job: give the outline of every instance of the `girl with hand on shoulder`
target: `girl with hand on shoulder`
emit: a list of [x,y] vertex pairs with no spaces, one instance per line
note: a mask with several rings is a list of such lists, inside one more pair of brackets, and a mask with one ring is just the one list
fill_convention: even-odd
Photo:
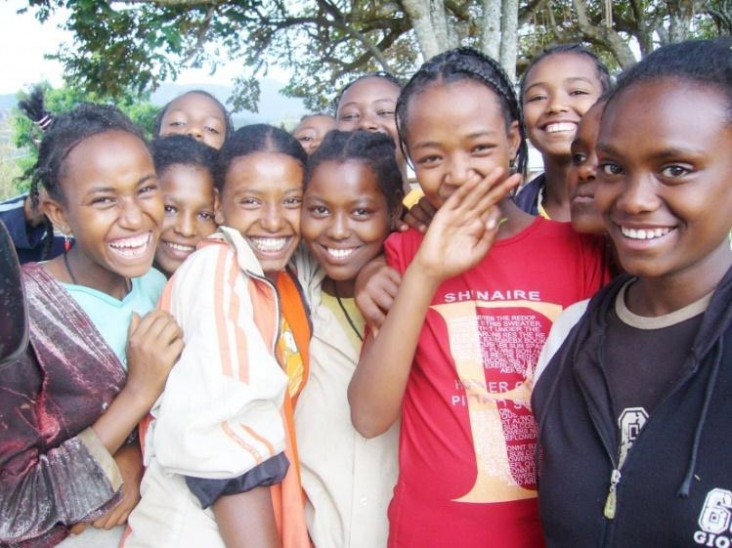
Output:
[[82,533],[80,541],[98,546],[117,546],[120,528],[138,499],[142,468],[139,444],[131,434],[162,391],[166,378],[183,345],[180,330],[168,313],[153,310],[163,286],[165,277],[151,269],[163,214],[163,204],[151,155],[140,131],[116,108],[97,105],[82,105],[56,119],[43,137],[33,174],[32,194],[37,197],[43,186],[42,210],[60,233],[75,236],[75,244],[54,260],[23,267],[30,322],[30,345],[20,362],[0,370],[0,523],[0,542],[13,544],[27,541],[37,546],[56,545],[71,533]]
[[528,404],[529,393],[526,383],[551,324],[563,308],[594,293],[607,278],[598,242],[575,233],[570,226],[531,216],[518,209],[508,194],[519,183],[519,175],[507,176],[511,163],[523,169],[526,153],[520,110],[511,82],[497,63],[473,50],[463,48],[443,53],[424,64],[404,89],[397,105],[397,120],[401,136],[423,190],[438,211],[425,235],[414,230],[390,236],[386,243],[387,263],[402,273],[402,283],[377,337],[366,340],[362,356],[349,388],[352,420],[357,430],[368,438],[383,433],[401,416],[399,477],[389,511],[389,546],[445,546],[454,544],[458,530],[462,547],[493,546],[537,547],[543,544],[537,505],[533,461],[536,431]]
[[307,497],[306,514],[310,536],[315,545],[322,548],[375,547],[386,545],[388,529],[387,508],[396,480],[398,425],[394,424],[387,432],[373,439],[365,439],[352,427],[346,391],[357,364],[364,336],[364,321],[354,303],[354,282],[359,272],[369,261],[382,254],[385,241],[401,212],[402,178],[394,153],[394,142],[385,135],[363,131],[345,132],[335,130],[328,134],[318,150],[310,159],[301,222],[302,234],[312,258],[297,267],[310,305],[313,333],[310,348],[310,377],[300,397],[295,415],[303,488]]
[[311,331],[296,279],[287,265],[300,240],[300,216],[307,155],[295,138],[283,130],[265,125],[246,126],[233,133],[219,152],[215,173],[223,224],[216,233],[200,243],[198,249],[175,271],[161,299],[161,307],[177,318],[186,336],[186,346],[146,429],[144,450],[147,467],[142,485],[142,500],[130,517],[130,531],[124,546],[264,546],[309,547],[292,420],[293,406],[307,378],[307,346]]
[[169,278],[188,256],[194,252],[197,244],[217,230],[216,215],[218,208],[218,194],[214,182],[214,168],[217,154],[215,149],[187,136],[174,135],[152,141],[153,158],[163,194],[165,215],[163,221],[161,235],[156,252],[155,265]]
[[565,342],[536,383],[531,405],[539,422],[539,501],[548,546],[619,546],[623,547],[728,544],[732,487],[732,461],[725,442],[732,408],[732,255],[728,239],[732,223],[732,188],[728,182],[732,167],[732,40],[727,37],[714,40],[680,43],[658,49],[622,75],[604,108],[597,145],[598,167],[595,200],[626,276],[620,276],[595,296],[577,324],[563,322]]
[[567,188],[567,172],[571,164],[571,144],[576,134],[578,125],[584,114],[610,86],[610,78],[607,68],[594,53],[577,44],[557,46],[546,50],[534,58],[525,72],[521,83],[520,92],[527,135],[532,144],[542,155],[545,172],[522,187],[516,198],[516,203],[520,209],[529,213],[564,222],[570,220],[570,201]]

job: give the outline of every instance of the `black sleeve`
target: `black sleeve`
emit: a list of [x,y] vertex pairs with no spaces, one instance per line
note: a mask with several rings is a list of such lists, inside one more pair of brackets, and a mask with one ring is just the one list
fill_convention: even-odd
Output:
[[281,482],[284,478],[289,467],[289,462],[284,452],[267,460],[239,477],[228,479],[210,479],[185,476],[186,483],[190,490],[199,500],[204,509],[215,503],[221,496],[232,495],[248,491],[261,486],[270,486]]

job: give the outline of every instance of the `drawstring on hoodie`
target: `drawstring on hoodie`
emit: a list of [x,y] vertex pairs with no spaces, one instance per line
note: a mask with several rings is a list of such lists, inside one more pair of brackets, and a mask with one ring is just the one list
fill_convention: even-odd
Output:
[[716,386],[717,379],[721,364],[723,352],[723,338],[720,338],[715,345],[717,353],[712,366],[712,370],[705,391],[705,397],[695,432],[693,442],[689,463],[686,474],[677,494],[678,497],[685,498],[689,496],[691,484],[694,475],[702,431],[704,426],[714,390]]

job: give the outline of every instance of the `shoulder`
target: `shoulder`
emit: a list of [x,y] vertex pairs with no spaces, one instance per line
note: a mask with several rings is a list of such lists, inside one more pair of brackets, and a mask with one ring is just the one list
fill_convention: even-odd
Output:
[[534,374],[533,382],[536,383],[546,368],[552,358],[563,344],[572,328],[578,323],[587,309],[589,303],[589,299],[585,299],[569,306],[562,312],[553,324],[549,334],[540,354]]
[[403,271],[417,252],[424,236],[418,231],[414,229],[411,229],[403,233],[398,232],[392,233],[387,239],[384,245],[385,253],[388,265]]

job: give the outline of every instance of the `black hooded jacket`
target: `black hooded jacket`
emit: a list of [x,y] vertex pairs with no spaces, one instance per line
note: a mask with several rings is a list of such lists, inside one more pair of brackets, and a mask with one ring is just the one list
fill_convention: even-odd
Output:
[[732,547],[732,268],[718,286],[707,309],[692,347],[678,349],[687,355],[683,377],[653,411],[628,454],[621,470],[617,470],[619,434],[603,366],[607,313],[628,276],[619,277],[593,297],[586,312],[547,367],[533,391],[532,406],[538,422],[537,466],[540,509],[548,547],[582,548],[587,547]]

